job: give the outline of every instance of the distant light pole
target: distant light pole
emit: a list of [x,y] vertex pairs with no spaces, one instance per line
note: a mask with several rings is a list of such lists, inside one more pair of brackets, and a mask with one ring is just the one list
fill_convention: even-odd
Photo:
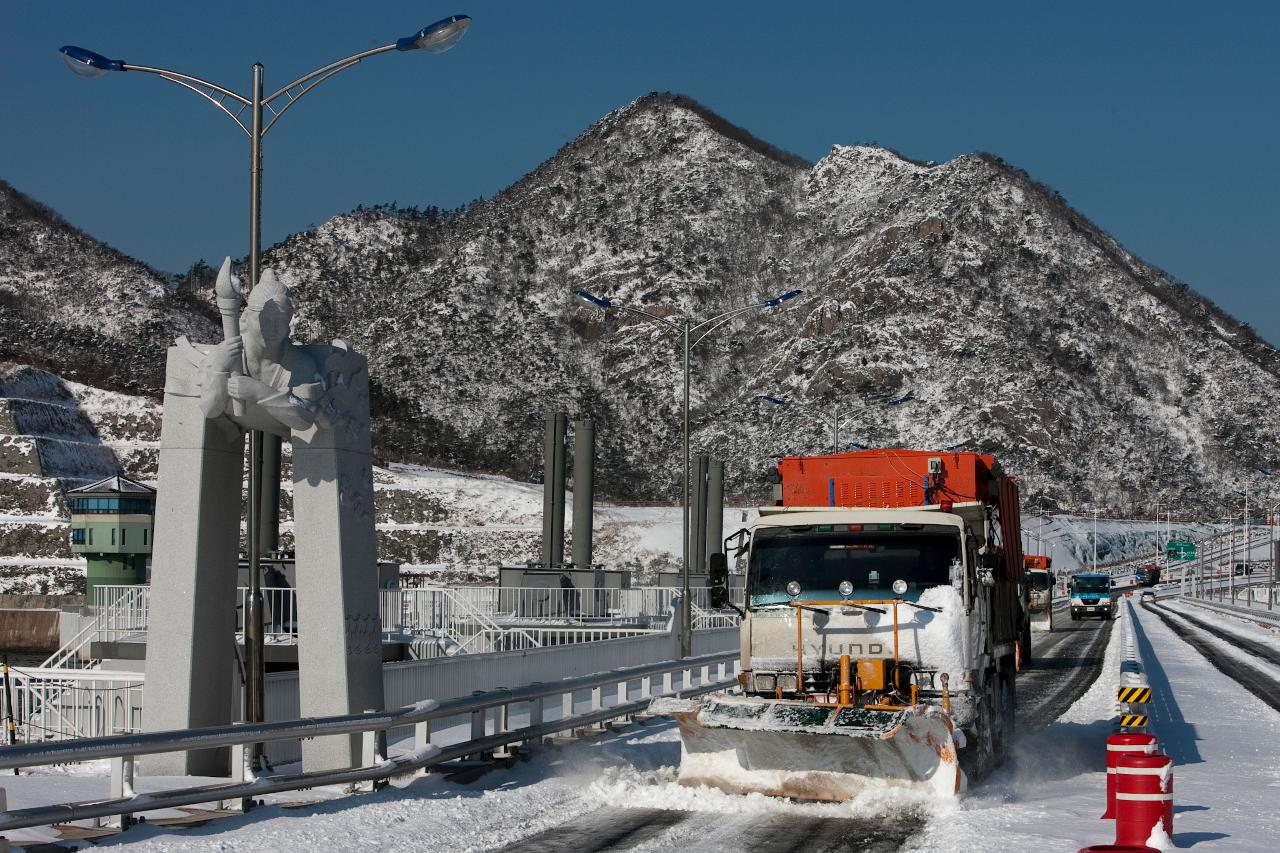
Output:
[[[803,294],[802,290],[791,290],[771,299],[723,312],[707,319],[697,321],[684,312],[680,324],[637,308],[580,289],[575,292],[576,296],[606,311],[614,309],[640,316],[682,337],[683,369],[683,417],[682,440],[683,445],[682,540],[681,657],[688,657],[692,654],[691,611],[689,598],[690,550],[689,533],[690,465],[690,354],[692,349],[710,334],[736,316],[753,310],[776,307]],[[691,342],[691,336],[705,329],[699,337]]]
[[[838,405],[828,413],[816,406],[785,399],[770,395],[761,395],[755,397],[759,401],[783,407],[794,407],[813,414],[824,421],[829,418],[832,431],[832,452],[837,453],[841,451],[840,430],[851,421],[851,417],[842,421],[843,416],[861,413],[873,407],[869,404],[851,409],[841,410]],[[915,399],[913,392],[909,391],[900,397],[885,401],[883,405],[887,407],[902,405]],[[865,446],[852,443],[860,449],[866,449]]]
[[[468,15],[454,15],[434,23],[403,39],[340,59],[300,77],[267,97],[263,93],[263,64],[252,65],[251,96],[245,96],[223,86],[181,72],[115,60],[77,46],[60,47],[61,58],[74,73],[86,77],[98,77],[112,71],[151,73],[198,94],[224,113],[250,138],[249,268],[249,289],[258,283],[261,261],[261,200],[262,140],[278,120],[302,97],[324,81],[370,57],[393,50],[402,52],[422,49],[437,55],[451,48],[462,38],[472,21]],[[261,538],[263,432],[250,430],[248,553],[250,583],[245,612],[246,682],[244,718],[250,723],[264,720],[265,646],[260,570]],[[260,745],[255,745],[255,764],[260,754]]]
[[1092,570],[1096,573],[1098,568],[1097,561],[1097,534],[1098,509],[1095,505],[1093,512],[1092,556]]

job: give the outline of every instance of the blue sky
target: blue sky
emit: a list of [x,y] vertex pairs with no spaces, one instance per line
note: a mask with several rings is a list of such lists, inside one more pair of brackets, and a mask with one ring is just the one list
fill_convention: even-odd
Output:
[[75,77],[58,61],[57,47],[74,43],[129,62],[174,68],[247,92],[251,63],[265,63],[267,91],[336,58],[393,40],[449,13],[470,13],[476,23],[451,53],[381,55],[330,80],[297,105],[265,139],[264,238],[266,245],[358,205],[383,202],[450,207],[507,187],[602,115],[651,90],[683,92],[775,145],[816,160],[837,143],[878,142],[914,158],[940,160],[979,149],[996,153],[1050,186],[1139,255],[1190,284],[1279,343],[1280,307],[1275,260],[1280,174],[1276,153],[1280,127],[1280,3],[1091,2],[1049,3],[857,2],[770,4],[755,2],[541,3],[486,0],[357,3],[317,0],[307,3],[12,3],[1,36],[6,103],[0,177],[59,211],[77,227],[163,270],[180,271],[197,259],[247,252],[247,141],[241,130],[199,98],[150,75],[112,74],[90,81]]

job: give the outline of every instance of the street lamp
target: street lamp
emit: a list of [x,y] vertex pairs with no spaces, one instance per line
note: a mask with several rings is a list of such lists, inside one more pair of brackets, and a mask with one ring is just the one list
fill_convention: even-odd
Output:
[[[70,69],[82,77],[98,77],[112,71],[151,73],[200,95],[228,116],[250,139],[250,202],[249,289],[258,283],[261,261],[261,182],[263,137],[300,98],[324,81],[374,55],[393,51],[406,52],[420,49],[437,55],[451,48],[461,39],[472,22],[468,15],[453,15],[386,45],[357,53],[307,73],[266,97],[263,93],[263,64],[252,65],[251,95],[245,96],[223,86],[181,72],[111,59],[81,47],[66,45],[58,51]],[[248,554],[250,587],[245,612],[246,684],[244,717],[247,722],[263,722],[265,678],[263,608],[260,572],[262,544],[261,522],[263,506],[263,432],[250,430]],[[272,486],[266,497],[278,506],[278,463],[271,472]],[[278,460],[279,439],[273,437],[274,456]],[[260,745],[255,745],[255,765],[260,754]],[[269,114],[264,125],[264,108]]]
[[[840,430],[851,421],[852,417],[842,419],[843,415],[852,415],[868,410],[869,404],[849,410],[842,411],[837,406],[829,413],[832,432],[832,452],[837,453],[841,450],[840,437]],[[813,414],[822,419],[826,420],[829,414],[815,406],[781,398],[774,395],[756,395],[756,400],[783,407],[794,407]],[[882,405],[889,407],[902,405],[915,399],[913,392],[909,391],[902,396],[885,401]],[[866,450],[866,446],[851,441],[849,445]]]
[[[683,363],[683,425],[682,432],[683,454],[682,525],[681,656],[691,656],[691,612],[689,596],[690,550],[689,534],[690,464],[690,355],[692,348],[721,326],[738,316],[749,311],[779,306],[801,295],[803,290],[791,290],[770,299],[726,311],[704,320],[697,321],[684,312],[679,323],[637,308],[580,289],[575,292],[576,296],[604,310],[614,309],[640,316],[682,337]],[[691,342],[691,336],[700,331],[701,335]]]

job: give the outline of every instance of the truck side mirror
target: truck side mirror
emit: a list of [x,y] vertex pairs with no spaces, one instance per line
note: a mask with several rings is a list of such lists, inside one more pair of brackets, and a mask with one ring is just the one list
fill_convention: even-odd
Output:
[[719,609],[728,606],[729,602],[727,556],[723,553],[715,553],[708,556],[708,577],[710,602],[713,608]]

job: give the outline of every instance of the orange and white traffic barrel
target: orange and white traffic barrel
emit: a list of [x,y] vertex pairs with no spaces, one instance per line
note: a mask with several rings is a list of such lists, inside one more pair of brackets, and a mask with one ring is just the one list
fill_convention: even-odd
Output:
[[1115,819],[1115,801],[1117,762],[1122,755],[1135,754],[1154,754],[1157,748],[1157,739],[1154,735],[1143,733],[1124,733],[1110,735],[1107,739],[1107,777],[1106,781],[1107,789],[1106,810],[1101,819]]
[[1146,846],[1156,827],[1161,827],[1166,837],[1172,837],[1173,828],[1172,813],[1173,785],[1172,758],[1162,755],[1126,754],[1119,758],[1116,770],[1116,845]]

